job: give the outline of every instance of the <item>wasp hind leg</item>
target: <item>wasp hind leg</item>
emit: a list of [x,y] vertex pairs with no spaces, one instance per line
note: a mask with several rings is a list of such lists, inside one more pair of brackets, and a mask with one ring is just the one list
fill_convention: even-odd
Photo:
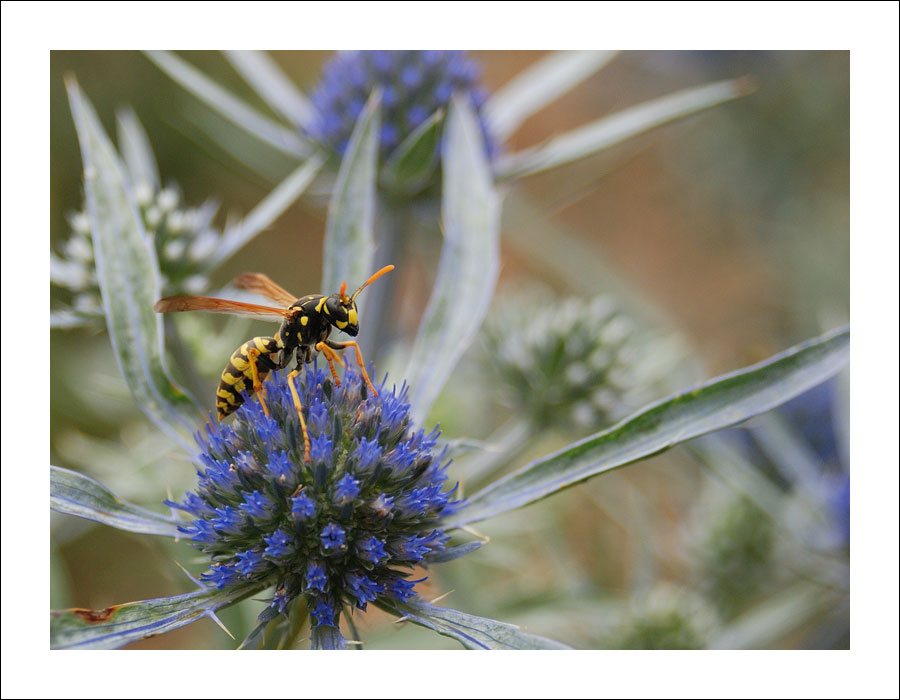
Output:
[[377,396],[378,392],[373,385],[367,373],[361,351],[357,342],[353,341],[339,342],[325,341],[326,346],[333,350],[342,350],[352,346],[354,348],[357,362],[358,365],[369,390],[373,396]]
[[260,377],[260,372],[257,364],[259,359],[262,354],[257,348],[250,348],[247,352],[247,356],[250,367],[253,384],[253,389],[257,396],[266,416],[270,416],[269,411],[264,399],[265,393],[263,382],[268,373],[267,370],[262,379]]
[[299,370],[296,369],[287,374],[288,384],[292,397],[294,405],[300,420],[304,443],[304,461],[308,463],[311,461],[310,450],[310,440],[303,412],[303,406],[296,388],[294,380],[299,374]]

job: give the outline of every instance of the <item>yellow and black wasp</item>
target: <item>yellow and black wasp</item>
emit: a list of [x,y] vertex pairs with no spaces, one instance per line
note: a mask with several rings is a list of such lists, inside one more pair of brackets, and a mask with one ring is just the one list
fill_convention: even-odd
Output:
[[244,273],[233,281],[235,287],[262,295],[287,307],[276,308],[209,297],[191,296],[172,296],[157,301],[153,309],[159,313],[201,311],[267,318],[278,317],[283,319],[281,327],[273,337],[259,336],[244,343],[233,353],[221,376],[216,403],[219,421],[223,420],[244,403],[244,390],[257,395],[267,416],[269,412],[264,399],[263,382],[271,371],[286,368],[295,357],[296,367],[288,376],[288,383],[301,424],[305,447],[305,460],[310,462],[310,442],[302,411],[303,407],[293,381],[301,369],[320,352],[325,356],[336,384],[341,385],[333,363],[344,364],[337,351],[353,346],[363,378],[373,395],[378,395],[367,374],[359,345],[354,341],[336,342],[329,339],[333,326],[353,337],[359,333],[359,320],[355,300],[363,289],[378,278],[395,268],[389,264],[375,273],[349,297],[346,293],[346,281],[342,284],[340,292],[329,295],[307,295],[298,299],[262,273]]

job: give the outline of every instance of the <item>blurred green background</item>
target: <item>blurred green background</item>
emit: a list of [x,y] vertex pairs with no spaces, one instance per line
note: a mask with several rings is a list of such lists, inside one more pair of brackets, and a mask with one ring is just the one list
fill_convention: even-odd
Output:
[[[514,151],[624,107],[706,81],[748,75],[758,84],[753,94],[630,141],[612,151],[523,181],[505,203],[502,290],[539,283],[563,294],[589,294],[613,285],[643,300],[666,325],[681,332],[706,377],[748,364],[849,319],[849,53],[845,52],[627,52],[522,126],[505,147]],[[708,476],[679,450],[614,473],[485,526],[493,542],[475,554],[433,570],[429,584],[435,595],[455,588],[446,605],[527,626],[531,630],[583,647],[635,644],[612,639],[628,618],[670,604],[706,623],[692,571],[696,557],[695,523],[708,495]],[[82,165],[62,79],[74,74],[112,135],[117,107],[132,105],[147,131],[164,181],[176,183],[188,205],[198,205],[211,196],[223,203],[217,224],[229,213],[246,214],[293,166],[283,155],[251,140],[176,85],[139,52],[51,52],[51,248],[68,237],[67,215],[82,208]],[[151,507],[166,497],[167,487],[177,497],[195,480],[192,465],[141,415],[120,378],[104,331],[51,331],[51,462],[93,475],[126,498]],[[173,562],[191,567],[194,552],[187,546],[119,532],[53,513],[51,607],[103,607],[118,602],[181,593],[191,585]],[[325,199],[308,196],[218,271],[215,283],[221,285],[242,271],[262,271],[299,295],[319,290]],[[485,437],[490,398],[481,392],[472,353],[435,409],[447,437]],[[526,203],[554,225],[528,234],[547,257],[570,245],[592,252],[571,275],[560,275],[516,243]],[[361,631],[371,647],[454,647],[453,643],[411,626],[400,630],[376,613],[365,616]],[[208,620],[139,645],[160,648],[233,648],[233,643]],[[496,90],[543,52],[473,52],[483,65],[485,86]],[[218,53],[185,51],[182,56],[265,112],[266,108]],[[273,57],[302,89],[312,88],[328,52],[273,52]],[[414,319],[424,306],[429,280],[399,269],[404,313]],[[234,339],[230,335],[210,341],[207,385],[210,396]],[[262,604],[224,611],[222,620],[239,635]],[[217,129],[256,165],[254,173],[219,148],[208,135]],[[774,642],[783,647],[843,643],[812,640],[801,629]],[[537,455],[579,436],[553,433],[543,438]],[[202,320],[211,335],[223,329],[220,319]],[[233,330],[238,342],[251,336],[256,326]],[[662,616],[656,638],[677,624]]]

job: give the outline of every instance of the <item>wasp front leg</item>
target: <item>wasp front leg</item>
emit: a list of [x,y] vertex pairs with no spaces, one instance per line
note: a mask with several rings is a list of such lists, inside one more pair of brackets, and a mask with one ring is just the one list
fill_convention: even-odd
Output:
[[378,392],[371,382],[366,370],[365,365],[361,351],[357,342],[353,341],[340,342],[336,342],[328,340],[324,344],[328,347],[334,350],[342,350],[352,346],[354,348],[357,362],[363,377],[369,389],[373,396],[377,396]]
[[332,377],[337,386],[341,386],[341,382],[334,367],[334,363],[337,362],[340,366],[345,367],[345,364],[340,356],[337,355],[331,345],[328,341],[321,341],[316,346],[316,350],[321,351],[327,360]]
[[287,376],[288,384],[292,397],[295,409],[299,417],[304,443],[304,459],[308,464],[311,460],[311,444],[303,412],[303,406],[296,388],[294,380],[300,373],[299,368],[290,372]]

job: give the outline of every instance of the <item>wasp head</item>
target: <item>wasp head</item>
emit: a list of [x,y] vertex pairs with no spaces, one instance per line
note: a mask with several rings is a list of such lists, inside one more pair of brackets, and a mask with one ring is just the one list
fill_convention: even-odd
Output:
[[346,296],[346,283],[344,283],[339,293],[328,296],[325,302],[326,317],[332,325],[351,336],[355,336],[359,333],[358,318],[358,311],[355,302],[355,297]]

